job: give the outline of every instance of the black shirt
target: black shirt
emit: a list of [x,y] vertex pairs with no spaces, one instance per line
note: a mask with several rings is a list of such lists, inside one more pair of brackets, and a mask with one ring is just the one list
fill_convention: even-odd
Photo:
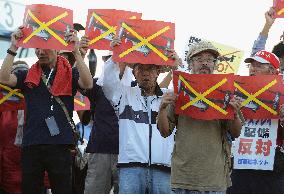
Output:
[[86,151],[89,153],[101,153],[114,154],[118,154],[119,129],[118,124],[118,119],[116,115],[113,107],[105,96],[101,87],[96,84],[97,79],[93,79],[93,88],[90,90],[86,90],[85,95],[89,98],[91,105],[91,109],[93,113],[94,119],[94,123],[89,140]]
[[[52,98],[45,84],[41,79],[39,86],[31,88],[27,87],[24,83],[28,71],[19,71],[15,74],[17,78],[16,88],[21,89],[24,95],[26,104],[26,120],[23,132],[23,140],[22,145],[25,146],[43,144],[73,144],[74,142],[71,126],[68,122],[64,112],[60,105]],[[60,96],[60,98],[64,103],[69,113],[71,118],[73,114],[74,104],[74,97],[76,93],[78,86],[79,74],[77,69],[73,67],[72,72],[72,96]],[[54,116],[60,132],[61,133],[55,136],[51,136],[49,130],[45,121],[45,119],[52,116]],[[47,78],[51,70],[49,68],[42,69]],[[52,73],[50,79],[50,83],[52,84],[56,73]],[[50,109],[53,104],[53,111]]]

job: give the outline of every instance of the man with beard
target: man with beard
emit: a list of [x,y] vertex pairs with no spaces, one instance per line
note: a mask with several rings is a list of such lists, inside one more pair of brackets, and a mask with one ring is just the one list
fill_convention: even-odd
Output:
[[[157,118],[158,123],[158,127],[162,136],[166,137],[170,135],[176,126],[175,146],[172,157],[171,185],[172,189],[172,193],[179,194],[200,194],[204,193],[213,194],[224,194],[230,183],[229,177],[230,151],[230,146],[227,137],[228,132],[234,137],[238,137],[241,129],[241,121],[239,117],[239,109],[241,104],[240,99],[236,98],[231,99],[230,105],[234,108],[235,113],[234,120],[202,120],[194,119],[188,116],[174,114],[174,105],[176,98],[176,94],[172,93],[164,93],[162,101],[159,110],[159,114]],[[216,64],[216,60],[219,55],[218,50],[210,42],[202,41],[192,46],[189,51],[187,57],[187,62],[192,74],[212,74]]]
[[[103,78],[103,90],[106,96],[117,110],[119,121],[119,153],[118,157],[119,179],[119,193],[128,194],[143,194],[147,192],[153,194],[170,194],[170,162],[172,150],[174,142],[173,135],[165,139],[160,136],[156,123],[156,118],[161,101],[161,97],[165,91],[160,89],[157,83],[157,79],[161,69],[159,66],[152,64],[129,64],[133,69],[133,73],[136,79],[138,85],[134,87],[124,85],[119,78],[120,68],[126,68],[124,63],[117,64],[113,62],[111,57],[105,64]],[[174,51],[170,51],[168,57],[175,59],[178,63],[178,58]],[[116,46],[122,43],[116,37],[110,45]]]
[[36,48],[35,52],[38,58],[38,62],[32,66],[29,70],[21,71],[11,74],[12,65],[18,48],[17,43],[23,36],[22,27],[15,32],[11,34],[11,47],[7,50],[7,54],[0,71],[0,82],[11,87],[20,88],[24,95],[26,104],[26,122],[23,130],[22,151],[22,192],[25,194],[37,194],[42,192],[43,188],[43,178],[45,169],[48,173],[53,194],[68,194],[72,193],[71,175],[71,165],[72,161],[70,149],[74,143],[72,119],[71,121],[74,105],[74,97],[78,87],[87,89],[92,87],[92,80],[91,75],[81,56],[79,49],[79,42],[75,33],[68,33],[66,37],[67,43],[75,42],[73,53],[76,60],[76,68],[71,68],[71,66],[65,58],[58,55],[57,50]]

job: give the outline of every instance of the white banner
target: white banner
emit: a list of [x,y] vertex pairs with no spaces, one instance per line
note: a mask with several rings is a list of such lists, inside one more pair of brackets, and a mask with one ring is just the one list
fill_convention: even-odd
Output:
[[273,170],[275,152],[277,135],[278,121],[277,119],[260,119],[258,120],[252,119],[246,121],[242,128],[240,137],[233,142],[233,146],[232,151],[234,158],[234,169],[247,169],[268,170]]

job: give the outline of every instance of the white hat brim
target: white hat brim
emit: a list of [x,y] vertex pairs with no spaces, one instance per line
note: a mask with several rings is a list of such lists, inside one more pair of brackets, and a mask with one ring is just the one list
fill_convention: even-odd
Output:
[[258,56],[253,56],[255,57],[250,57],[245,59],[244,62],[246,63],[250,63],[254,61],[256,61],[264,64],[267,63],[269,64],[270,62]]

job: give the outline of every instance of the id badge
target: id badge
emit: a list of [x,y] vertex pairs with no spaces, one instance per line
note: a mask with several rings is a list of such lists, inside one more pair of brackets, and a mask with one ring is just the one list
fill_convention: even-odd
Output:
[[54,116],[52,116],[45,119],[45,120],[48,127],[49,131],[51,135],[51,136],[55,136],[59,134],[60,132],[57,124],[55,120]]

